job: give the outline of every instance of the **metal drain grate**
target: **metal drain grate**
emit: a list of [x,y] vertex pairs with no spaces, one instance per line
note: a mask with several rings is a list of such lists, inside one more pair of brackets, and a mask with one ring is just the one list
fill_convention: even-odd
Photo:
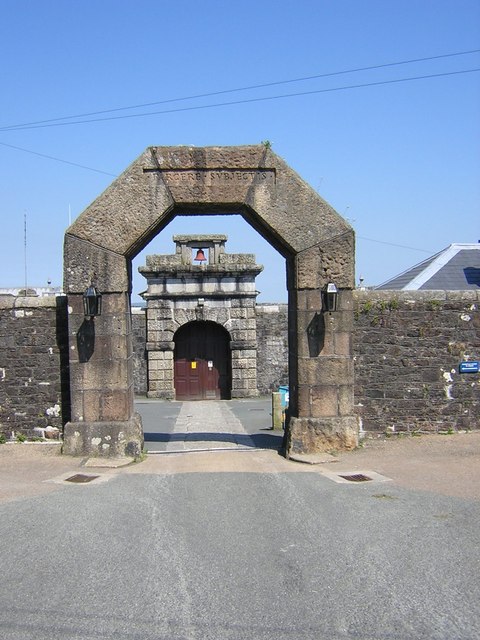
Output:
[[101,476],[96,475],[93,475],[77,474],[75,475],[70,477],[65,480],[65,481],[75,483],[87,483],[92,481]]
[[339,477],[351,482],[361,482],[370,481],[373,479],[369,477],[363,474],[361,474],[343,475],[339,474]]

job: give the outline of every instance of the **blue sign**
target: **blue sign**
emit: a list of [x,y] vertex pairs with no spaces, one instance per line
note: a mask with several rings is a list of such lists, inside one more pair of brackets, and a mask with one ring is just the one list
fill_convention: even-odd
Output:
[[459,373],[478,373],[480,370],[480,362],[478,361],[464,361],[466,362],[461,362],[459,365]]

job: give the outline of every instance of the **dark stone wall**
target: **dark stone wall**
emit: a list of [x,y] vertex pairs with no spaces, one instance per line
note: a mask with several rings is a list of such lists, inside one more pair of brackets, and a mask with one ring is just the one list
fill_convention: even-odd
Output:
[[0,431],[10,437],[12,431],[32,435],[33,428],[50,426],[60,428],[70,417],[67,332],[67,309],[65,297],[49,298],[1,296],[0,301]]
[[278,390],[279,385],[288,385],[288,304],[257,304],[256,308],[257,330],[257,382],[259,393],[265,395]]
[[458,365],[463,359],[480,360],[480,294],[475,291],[465,292],[423,291],[406,292],[382,291],[355,291],[354,351],[355,357],[355,406],[363,429],[368,432],[433,431],[472,429],[480,429],[480,374],[458,374]]

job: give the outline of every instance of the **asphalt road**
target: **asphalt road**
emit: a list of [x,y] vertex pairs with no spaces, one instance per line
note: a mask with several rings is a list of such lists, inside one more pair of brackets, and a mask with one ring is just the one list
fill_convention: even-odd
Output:
[[[149,467],[136,466],[86,485],[63,484],[54,492],[0,504],[0,637],[4,640],[280,640],[287,639],[318,640],[439,640],[476,639],[480,637],[479,502],[399,487],[396,483],[337,483],[317,472],[148,473]],[[228,453],[236,458],[254,454]],[[182,460],[198,454],[183,454]]]

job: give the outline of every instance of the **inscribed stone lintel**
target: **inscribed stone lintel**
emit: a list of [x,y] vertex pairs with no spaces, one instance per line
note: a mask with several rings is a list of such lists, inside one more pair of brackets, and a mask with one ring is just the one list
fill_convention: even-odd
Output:
[[188,183],[193,184],[200,183],[208,187],[220,185],[225,185],[234,182],[241,183],[254,180],[255,179],[260,182],[267,182],[274,185],[276,178],[276,173],[275,169],[244,168],[226,168],[222,167],[197,169],[193,168],[169,169],[164,169],[153,167],[147,167],[143,169],[145,173],[156,172],[160,173],[168,186]]

